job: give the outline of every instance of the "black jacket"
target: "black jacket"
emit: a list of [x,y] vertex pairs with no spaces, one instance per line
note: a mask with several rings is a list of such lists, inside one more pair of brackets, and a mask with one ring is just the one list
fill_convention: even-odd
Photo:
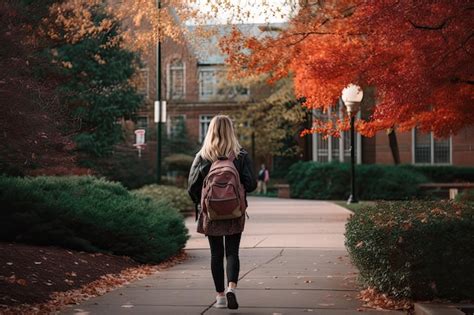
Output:
[[[203,159],[199,154],[195,158],[190,171],[188,182],[188,192],[195,205],[200,204],[203,182],[210,169],[212,163],[210,161]],[[253,164],[247,152],[242,149],[237,157],[234,161],[234,163],[240,175],[240,180],[244,187],[246,192],[251,192],[255,190],[257,186],[257,182],[255,174],[253,170]]]

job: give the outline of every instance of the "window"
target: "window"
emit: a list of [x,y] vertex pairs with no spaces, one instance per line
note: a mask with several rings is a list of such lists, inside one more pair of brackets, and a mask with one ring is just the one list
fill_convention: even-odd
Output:
[[210,67],[206,68],[208,67],[199,69],[199,93],[200,99],[209,99],[215,97],[223,97],[232,98],[240,96],[249,96],[249,89],[246,87],[238,85],[236,86],[227,86],[226,72],[222,69]]
[[213,96],[215,92],[214,93],[215,83],[215,75],[214,71],[210,70],[202,70],[199,72],[200,92],[200,97],[204,97],[204,98]]
[[178,115],[176,116],[172,116],[168,121],[168,131],[167,129],[168,135],[172,138],[179,137],[179,136],[184,134],[185,124],[185,116],[183,115]]
[[168,83],[168,98],[174,100],[183,98],[185,93],[185,84],[184,65],[181,60],[173,60],[170,64],[168,74],[169,78]]
[[137,75],[137,91],[138,93],[144,95],[147,99],[149,95],[149,69],[147,68],[142,68],[138,70]]
[[[341,133],[340,137],[329,136],[325,139],[323,135],[317,133],[313,134],[313,160],[319,162],[324,163],[333,161],[346,162],[350,162],[351,154],[351,146],[350,131],[342,132]],[[340,101],[336,109],[330,108],[327,113],[324,113],[320,110],[313,111],[313,115],[319,119],[319,120],[326,121],[330,119],[335,119],[336,116],[342,118],[345,113],[343,109],[344,105]],[[360,151],[361,135],[356,133],[355,140],[355,152],[358,165],[361,163],[361,156]],[[337,111],[335,115],[333,111]],[[359,111],[358,115],[360,115]]]
[[199,142],[201,143],[203,142],[208,130],[211,119],[212,121],[213,116],[207,115],[200,115],[200,119],[199,136]]
[[415,164],[451,164],[451,138],[443,139],[436,139],[432,133],[422,133],[419,129],[415,128],[413,131],[413,159]]

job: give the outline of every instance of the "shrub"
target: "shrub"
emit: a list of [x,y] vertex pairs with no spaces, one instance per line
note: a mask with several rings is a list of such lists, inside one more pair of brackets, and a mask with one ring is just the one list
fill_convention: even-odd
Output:
[[156,168],[153,159],[149,158],[151,154],[150,149],[146,149],[142,154],[143,154],[142,158],[139,158],[135,149],[124,145],[116,145],[113,154],[109,156],[100,158],[83,155],[79,165],[92,169],[94,173],[106,178],[109,180],[119,182],[127,188],[130,189],[136,189],[148,184],[156,183]]
[[474,263],[474,209],[472,205],[458,203],[451,201],[410,201],[404,201],[379,203],[374,206],[368,206],[350,217],[346,225],[346,244],[353,262],[360,271],[360,279],[363,283],[391,296],[418,299],[447,298],[457,300],[471,298],[474,294],[474,282],[467,275],[472,274],[472,267]]
[[415,171],[422,174],[427,177],[429,182],[474,182],[474,167],[443,166],[429,166],[407,165],[401,165],[401,167],[407,169]]
[[172,186],[158,185],[148,185],[138,190],[134,191],[137,195],[148,197],[156,201],[160,201],[164,202],[168,204],[172,207],[179,210],[183,213],[189,213],[193,211],[194,207],[193,203],[185,189],[180,188]]
[[157,263],[175,254],[184,247],[187,239],[187,230],[184,225],[182,216],[167,203],[154,201],[131,194],[120,184],[87,176],[20,178],[1,176],[0,181],[0,202],[2,206],[0,213],[0,240],[46,245],[55,245],[78,250],[110,252],[117,255],[127,255],[140,262]]
[[194,156],[183,154],[174,154],[165,158],[164,161],[169,171],[176,171],[181,175],[186,175],[188,174],[192,164],[194,160]]
[[[327,199],[331,200],[348,198],[350,191],[350,165],[339,163],[329,163],[299,162],[292,166],[287,177],[291,191],[291,196],[296,198],[313,199]],[[358,197],[365,200],[375,200],[379,199],[394,200],[411,199],[420,195],[419,184],[428,181],[424,176],[414,171],[395,166],[379,165],[356,165],[356,186]]]
[[455,199],[459,202],[470,202],[474,203],[474,189],[468,189],[470,190],[465,190],[458,194]]

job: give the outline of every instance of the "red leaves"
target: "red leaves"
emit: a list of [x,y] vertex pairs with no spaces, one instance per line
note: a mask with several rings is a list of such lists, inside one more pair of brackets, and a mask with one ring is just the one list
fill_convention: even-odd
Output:
[[[288,29],[280,32],[276,38],[246,39],[239,35],[228,39],[226,52],[230,54],[229,63],[232,67],[251,74],[258,73],[269,73],[275,81],[289,72],[294,73],[295,95],[306,98],[306,107],[320,108],[336,103],[344,87],[349,83],[356,83],[364,87],[375,87],[376,107],[369,109],[372,115],[357,123],[357,130],[365,136],[373,136],[377,131],[394,127],[403,132],[416,126],[426,131],[432,131],[439,137],[455,133],[465,126],[474,123],[474,116],[471,112],[473,89],[472,31],[473,11],[466,9],[467,3],[459,1],[434,2],[425,0],[416,2],[374,1],[349,1],[325,2],[316,9],[309,7],[301,11],[293,18]],[[316,132],[328,135],[341,130],[345,127],[337,124],[329,125],[317,120],[316,125],[301,135]],[[244,42],[252,54],[242,55],[243,50],[239,48],[238,42]],[[236,54],[245,61],[235,59]]]
[[[407,299],[397,300],[389,297],[385,294],[378,293],[375,289],[369,288],[364,290],[360,291],[359,298],[366,303],[364,303],[363,307],[377,309],[405,310],[409,310],[413,308],[413,302]],[[364,309],[358,309],[358,311],[362,311]]]

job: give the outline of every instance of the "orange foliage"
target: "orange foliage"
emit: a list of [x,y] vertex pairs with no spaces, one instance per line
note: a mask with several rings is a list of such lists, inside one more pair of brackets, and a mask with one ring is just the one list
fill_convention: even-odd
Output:
[[[221,47],[229,56],[227,61],[237,75],[246,75],[258,73],[269,73],[273,82],[291,73],[294,73],[294,86],[296,97],[306,97],[305,107],[326,109],[334,105],[341,94],[341,90],[351,82],[364,87],[374,87],[377,104],[368,118],[359,120],[356,124],[358,131],[367,136],[373,136],[377,131],[395,127],[403,132],[417,126],[425,131],[432,131],[439,137],[455,133],[465,126],[474,124],[473,100],[474,68],[473,62],[474,44],[474,8],[470,1],[450,0],[369,1],[364,0],[314,1],[309,0],[290,22],[288,27],[280,31],[277,37],[266,37],[262,39],[246,38],[236,30],[221,41]],[[317,121],[313,129],[306,131],[333,134],[348,127],[343,121],[336,124]]]

